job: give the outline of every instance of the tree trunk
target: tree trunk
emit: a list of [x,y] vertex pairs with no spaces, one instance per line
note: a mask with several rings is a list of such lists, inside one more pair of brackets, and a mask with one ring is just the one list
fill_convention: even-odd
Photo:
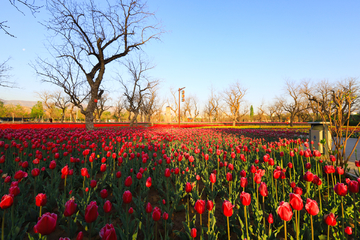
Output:
[[94,118],[93,113],[89,111],[86,111],[85,116],[85,121],[86,129],[89,130],[94,130],[94,121],[93,123]]
[[65,115],[65,110],[64,108],[62,112],[61,123],[65,122],[64,121]]
[[135,121],[136,121],[138,114],[139,113],[134,113],[134,114],[130,122],[130,125],[128,126],[133,127]]

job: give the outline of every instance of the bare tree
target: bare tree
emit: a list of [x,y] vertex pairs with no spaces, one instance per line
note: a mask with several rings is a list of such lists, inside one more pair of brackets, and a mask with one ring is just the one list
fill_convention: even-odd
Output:
[[163,107],[165,103],[160,101],[159,97],[157,93],[158,89],[157,87],[153,87],[149,89],[149,94],[145,96],[140,107],[141,112],[145,115],[146,119],[147,122],[151,122],[153,125],[153,115],[155,115],[159,112],[161,113]]
[[134,122],[137,121],[137,117],[140,112],[141,107],[145,98],[148,97],[150,89],[155,88],[159,84],[159,80],[153,80],[147,75],[147,71],[151,70],[154,67],[140,58],[142,57],[139,55],[136,61],[129,60],[124,64],[128,71],[130,75],[131,79],[125,81],[120,76],[120,82],[123,88],[125,99],[126,97],[126,107],[127,111],[133,115],[130,122],[130,126],[133,126]]
[[[347,141],[355,131],[358,131],[359,127],[359,122],[355,128],[350,128],[349,124],[352,112],[359,111],[358,104],[360,100],[358,96],[360,91],[360,85],[356,78],[349,78],[342,81],[340,81],[333,87],[328,86],[322,90],[322,94],[318,95],[314,95],[308,94],[308,98],[316,104],[318,112],[321,116],[323,121],[327,123],[333,142],[335,148],[336,160],[336,164],[342,166],[346,165],[355,150],[360,138],[359,136],[350,154],[346,157],[346,151]],[[327,149],[331,149],[330,143],[325,143],[330,145]]]
[[98,98],[98,100],[95,111],[96,116],[99,122],[100,120],[101,122],[101,117],[103,113],[111,108],[111,106],[106,105],[106,101],[107,102],[111,99],[108,94],[103,94],[99,100]]
[[[42,76],[42,80],[60,86],[70,97],[73,104],[78,107],[85,116],[86,129],[90,130],[94,129],[93,119],[96,106],[96,99],[100,99],[102,95],[101,86],[105,72],[105,67],[110,63],[116,60],[124,57],[132,51],[139,49],[145,44],[153,39],[158,39],[162,31],[153,23],[149,23],[154,14],[148,11],[145,4],[140,0],[119,0],[119,3],[111,5],[109,1],[98,5],[93,1],[49,0],[46,8],[51,12],[52,18],[43,24],[48,30],[61,38],[62,42],[57,45],[52,43],[52,51],[54,54],[54,64],[46,59],[39,59],[34,67],[38,74]],[[82,106],[86,98],[87,106]]]
[[61,123],[65,122],[64,121],[66,108],[67,109],[70,105],[70,97],[68,96],[64,96],[62,93],[62,91],[54,91],[56,92],[52,93],[52,96],[55,106],[61,110]]
[[265,119],[263,118],[266,118],[266,113],[264,100],[263,99],[260,105],[257,110],[257,117],[260,122],[261,122]]
[[210,91],[210,95],[206,103],[205,104],[205,113],[209,118],[209,119],[211,123],[214,117],[216,122],[220,116],[221,106],[221,95],[215,92],[214,88],[211,85]]
[[179,108],[178,90],[174,90],[173,88],[170,88],[170,92],[172,96],[172,97],[167,99],[167,104],[170,108],[170,109],[173,113],[175,117],[175,119],[178,119],[179,115],[179,113],[178,106]]
[[286,101],[285,99],[281,101],[283,104],[282,106],[284,110],[290,114],[290,126],[293,126],[293,123],[295,118],[299,113],[308,108],[308,106],[302,102],[306,101],[306,96],[303,92],[301,84],[298,84],[294,81],[286,80],[285,85],[285,91],[291,99],[290,101]]
[[235,81],[237,82],[230,84],[230,86],[226,89],[224,91],[221,95],[227,107],[227,111],[224,111],[226,115],[230,118],[233,123],[235,127],[235,123],[239,121],[240,113],[240,107],[241,107],[244,100],[243,99],[246,93],[247,89],[246,89],[242,86],[241,85],[239,81]]
[[122,112],[125,108],[125,105],[123,97],[121,95],[121,98],[120,96],[116,102],[113,115],[116,119],[118,122],[122,120],[121,119]]
[[14,82],[8,80],[11,76],[8,74],[11,69],[13,68],[8,65],[8,61],[11,59],[9,57],[8,59],[1,63],[0,64],[0,87],[7,87],[11,88],[14,87]]
[[[41,7],[42,6],[38,6],[34,5],[34,0],[33,3],[28,2],[30,1],[24,0],[9,0],[10,4],[14,7],[21,13],[24,15],[25,15],[19,8],[18,3],[21,4],[29,9],[33,15],[38,12]],[[0,29],[4,31],[5,33],[6,34],[12,37],[16,37],[14,35],[7,31],[8,27],[9,29],[10,27],[6,25],[8,21],[1,21],[0,24]]]
[[40,99],[41,99],[44,106],[45,106],[45,110],[49,115],[50,119],[51,117],[52,119],[55,105],[53,94],[51,92],[44,90],[40,92],[36,92],[36,93]]

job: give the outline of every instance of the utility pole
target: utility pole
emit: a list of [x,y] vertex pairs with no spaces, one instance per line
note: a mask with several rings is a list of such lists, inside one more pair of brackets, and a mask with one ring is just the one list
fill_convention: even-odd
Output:
[[186,88],[184,87],[182,88],[180,88],[178,89],[179,93],[179,103],[178,106],[179,104],[178,109],[178,125],[180,128],[180,91]]

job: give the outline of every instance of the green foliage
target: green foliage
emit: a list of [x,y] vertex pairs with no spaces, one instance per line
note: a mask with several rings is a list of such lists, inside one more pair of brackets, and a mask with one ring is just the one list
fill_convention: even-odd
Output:
[[250,118],[253,119],[254,114],[254,110],[252,105],[251,104],[250,111]]
[[38,101],[37,104],[32,107],[30,116],[33,118],[40,118],[44,116],[44,111],[43,106],[41,101]]

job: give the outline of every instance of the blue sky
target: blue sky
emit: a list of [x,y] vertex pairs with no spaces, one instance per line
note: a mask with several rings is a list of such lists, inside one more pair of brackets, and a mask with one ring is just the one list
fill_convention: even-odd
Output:
[[[245,1],[165,0],[148,0],[148,7],[155,12],[167,32],[163,34],[160,41],[149,42],[143,49],[156,66],[149,75],[162,80],[161,91],[163,98],[170,97],[169,88],[186,87],[186,94],[196,95],[200,102],[204,103],[209,95],[211,86],[220,92],[237,80],[248,90],[245,99],[256,107],[264,100],[266,104],[272,101],[275,96],[283,95],[283,87],[286,79],[300,81],[304,79],[319,80],[326,78],[333,82],[348,77],[360,77],[360,1]],[[47,17],[46,9],[42,9],[35,19],[26,8],[20,7],[26,15],[24,16],[10,5],[9,1],[0,1],[0,20],[8,20],[9,30],[18,38],[12,38],[0,32],[1,49],[0,62],[10,56],[12,80],[17,81],[21,89],[1,89],[0,99],[38,100],[33,92],[56,87],[40,82],[33,70],[28,64],[39,56],[46,56],[47,52],[44,46],[46,39],[44,28],[37,22]],[[106,84],[111,87],[111,94],[115,99],[120,93],[120,85],[115,82],[110,82]],[[109,78],[119,65],[113,64],[107,70]],[[44,1],[38,1],[41,5]]]

